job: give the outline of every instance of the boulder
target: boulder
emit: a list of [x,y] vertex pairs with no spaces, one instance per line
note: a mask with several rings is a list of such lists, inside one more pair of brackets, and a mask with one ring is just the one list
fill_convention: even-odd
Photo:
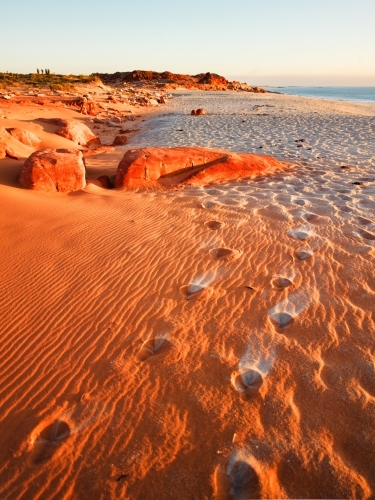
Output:
[[0,137],[0,159],[4,158],[6,155],[7,145],[5,141]]
[[197,115],[197,112],[194,108],[191,112],[192,117],[193,116]]
[[36,146],[42,141],[32,132],[24,129],[16,128],[10,128],[12,129],[7,129],[10,135],[19,141],[27,146],[32,147]]
[[5,154],[6,152],[6,156],[15,160],[18,160],[18,156],[16,154],[13,150],[13,149],[8,146],[6,149]]
[[121,146],[127,143],[128,139],[126,135],[118,135],[114,138],[113,142],[113,146]]
[[10,135],[4,127],[0,127],[0,140],[5,141],[9,139],[10,137]]
[[115,188],[129,188],[146,186],[164,176],[168,176],[168,182],[173,183],[170,178],[170,174],[175,174],[175,183],[186,183],[202,185],[209,183],[254,176],[284,169],[286,164],[280,162],[273,157],[257,155],[246,153],[237,154],[224,150],[217,150],[195,147],[178,147],[174,148],[147,148],[128,150],[118,166],[115,183]]
[[90,146],[94,144],[100,144],[100,140],[85,124],[71,120],[59,120],[59,122],[63,124],[62,128],[58,129],[55,133],[74,142],[79,145],[84,146]]
[[196,114],[199,115],[205,115],[206,113],[204,109],[202,108],[200,108],[196,110]]
[[78,150],[68,149],[45,149],[34,152],[25,162],[20,174],[19,181],[22,186],[29,189],[47,191],[70,192],[82,189],[86,186],[85,175],[85,169],[82,152]]

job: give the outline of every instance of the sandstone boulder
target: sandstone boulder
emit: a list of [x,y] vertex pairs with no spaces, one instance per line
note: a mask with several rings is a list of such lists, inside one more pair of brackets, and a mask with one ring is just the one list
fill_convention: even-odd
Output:
[[202,108],[200,108],[196,110],[196,114],[199,115],[205,115],[206,113],[204,109]]
[[6,156],[15,160],[18,160],[18,156],[16,154],[13,150],[13,149],[8,146],[6,149],[5,154],[6,152]]
[[4,158],[6,155],[7,146],[5,141],[4,140],[0,138],[0,159]]
[[19,181],[22,186],[29,189],[47,191],[69,192],[79,190],[84,188],[86,184],[85,177],[85,167],[83,161],[83,156],[81,151],[70,149],[43,149],[35,152],[26,160],[20,174]]
[[16,128],[10,128],[12,129],[8,129],[9,134],[20,142],[26,145],[26,146],[33,147],[38,145],[41,141],[33,132],[24,129]]
[[10,135],[4,127],[0,127],[0,140],[5,141],[9,139],[10,137]]
[[63,124],[62,128],[58,129],[55,133],[74,142],[79,145],[84,146],[91,146],[95,144],[100,144],[100,140],[85,124],[72,120],[59,120],[59,122]]
[[128,139],[126,135],[118,135],[114,138],[113,142],[113,146],[121,146],[125,144],[126,144]]
[[197,112],[194,108],[191,112],[192,117],[193,116],[197,115]]
[[175,183],[186,183],[202,185],[212,182],[217,182],[263,174],[285,169],[285,165],[272,157],[244,153],[238,154],[223,150],[217,150],[195,147],[178,147],[174,148],[146,148],[130,150],[126,152],[117,169],[115,188],[129,188],[145,186],[167,175],[168,181],[172,185],[171,174],[175,174]]

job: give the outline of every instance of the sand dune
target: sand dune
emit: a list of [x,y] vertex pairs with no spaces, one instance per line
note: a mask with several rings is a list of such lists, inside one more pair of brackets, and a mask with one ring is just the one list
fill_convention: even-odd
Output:
[[[347,183],[359,178],[372,179],[372,172],[347,171],[339,176],[314,165],[262,178],[164,191],[109,191],[89,182],[85,190],[66,195],[23,190],[16,184],[21,163],[6,158],[0,162],[1,230],[2,261],[0,285],[1,370],[0,496],[7,499],[24,498],[234,499],[257,498],[374,498],[375,351],[374,280],[375,211],[373,182],[368,179],[363,187]],[[104,172],[114,176],[116,162],[125,149],[88,158],[88,176],[93,179]],[[44,144],[62,144],[64,139],[45,132]]]

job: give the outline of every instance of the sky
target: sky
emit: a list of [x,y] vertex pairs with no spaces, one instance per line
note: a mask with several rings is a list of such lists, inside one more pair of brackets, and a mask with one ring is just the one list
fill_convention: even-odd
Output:
[[53,73],[75,74],[108,73],[138,69],[191,74],[196,74],[208,71],[253,85],[362,85],[375,86],[375,0],[110,0],[63,0],[0,0],[1,23],[0,34],[1,47],[0,70],[21,73],[36,72],[36,68],[48,68]]

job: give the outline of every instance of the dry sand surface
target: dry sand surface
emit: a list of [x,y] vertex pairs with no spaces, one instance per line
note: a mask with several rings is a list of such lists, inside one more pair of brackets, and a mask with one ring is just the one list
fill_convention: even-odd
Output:
[[[289,171],[266,177],[207,186],[165,190],[134,191],[106,190],[90,181],[85,189],[68,195],[23,190],[16,181],[22,163],[8,158],[0,161],[1,236],[0,359],[1,424],[0,441],[0,497],[6,499],[134,499],[371,498],[375,496],[375,282],[374,271],[375,243],[374,160],[349,151],[345,163],[324,163],[322,158],[293,164]],[[68,141],[54,134],[48,125],[28,121],[40,117],[39,107],[10,108],[0,105],[8,119],[0,119],[0,126],[21,126],[33,131],[42,139],[42,147],[68,147]],[[374,124],[375,106],[343,105],[357,110],[348,114],[336,103],[325,118],[336,123],[335,135],[346,136],[349,120]],[[87,158],[89,179],[105,173],[113,176],[125,147],[113,152]],[[304,104],[294,109],[297,98],[272,97],[297,122],[304,121]],[[312,121],[317,154],[325,147],[333,153],[340,148],[340,143],[326,141]],[[325,102],[309,99],[309,113],[324,112]],[[83,118],[75,111],[59,108],[57,116]],[[272,119],[263,129],[271,135],[276,128]],[[56,108],[43,111],[44,117],[57,117]],[[362,144],[365,151],[374,143],[374,135]]]

